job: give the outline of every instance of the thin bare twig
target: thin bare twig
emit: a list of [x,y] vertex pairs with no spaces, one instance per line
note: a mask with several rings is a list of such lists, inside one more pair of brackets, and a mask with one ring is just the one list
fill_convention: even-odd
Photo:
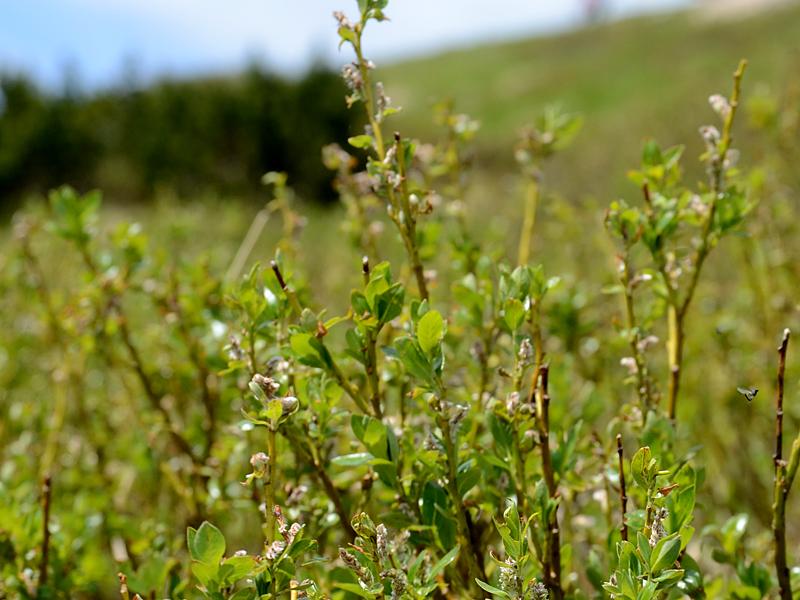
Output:
[[[550,426],[549,421],[549,411],[550,399],[548,387],[549,375],[549,365],[545,364],[540,367],[540,399],[541,411],[537,411],[537,420],[539,429],[543,476],[551,499],[556,499],[558,494],[549,441]],[[558,520],[558,512],[556,508],[549,523],[543,523],[547,544],[543,566],[545,582],[554,600],[562,600],[564,596],[561,579],[560,532]]]
[[48,473],[44,478],[42,486],[42,501],[43,514],[42,531],[43,533],[42,542],[38,586],[40,590],[46,585],[48,574],[50,536],[49,522],[50,518],[52,489],[51,482],[51,477]]
[[[377,355],[376,347],[377,343],[376,337],[378,332],[368,328],[366,331],[366,337],[364,351],[366,358],[365,368],[369,390],[369,397],[372,408],[376,418],[381,419],[383,415],[381,404],[380,381],[378,372]],[[362,273],[365,286],[369,284],[370,276],[370,268],[368,256],[362,257]]]
[[274,259],[269,263],[281,288],[286,295],[292,309],[296,312],[297,316],[300,316],[302,312],[302,308],[295,292],[292,288],[288,286],[285,280],[278,264]]
[[621,434],[617,434],[616,438],[619,470],[620,499],[621,509],[621,515],[620,532],[622,540],[628,540],[628,532],[626,520],[627,500],[626,487],[624,471],[624,462],[622,438]]
[[790,335],[790,331],[788,328],[784,330],[781,343],[778,348],[779,360],[777,380],[776,399],[776,447],[774,457],[776,468],[782,459],[783,431],[783,414],[784,380],[786,356]]
[[[783,414],[784,379],[786,356],[790,334],[789,328],[784,330],[782,341],[778,349],[779,360],[777,376],[776,401],[776,425],[775,436],[776,446],[774,458],[775,472],[775,477],[772,526],[775,545],[775,565],[779,588],[779,594],[782,600],[792,600],[790,574],[787,562],[785,519],[785,504],[794,474],[792,472],[787,478],[787,465],[782,458]],[[792,462],[796,462],[795,450],[793,447]]]

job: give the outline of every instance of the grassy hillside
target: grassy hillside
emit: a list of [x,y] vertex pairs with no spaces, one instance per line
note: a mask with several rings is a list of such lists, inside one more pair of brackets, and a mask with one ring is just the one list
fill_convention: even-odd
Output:
[[691,142],[686,158],[693,159],[700,151],[697,127],[713,117],[704,99],[713,92],[727,92],[731,72],[741,57],[749,58],[745,99],[761,83],[777,89],[800,73],[800,4],[782,9],[776,9],[741,21],[710,22],[691,12],[642,17],[554,36],[461,50],[394,65],[380,70],[392,98],[405,109],[396,122],[404,131],[427,139],[430,135],[430,107],[435,101],[452,97],[457,108],[483,123],[478,139],[480,164],[493,169],[513,167],[512,145],[519,128],[536,117],[547,104],[556,103],[585,117],[585,127],[575,145],[554,166],[557,187],[567,193],[589,190],[605,195],[625,190],[625,172],[637,162],[642,140],[652,136],[664,145]]
[[[540,234],[543,247],[571,233],[594,237],[594,244],[577,244],[570,253],[593,252],[593,245],[609,243],[601,221],[604,207],[617,195],[637,195],[625,174],[638,165],[642,141],[652,136],[664,145],[687,143],[684,165],[689,171],[696,170],[701,144],[696,128],[714,118],[705,100],[713,92],[728,93],[730,74],[741,56],[750,60],[745,86],[745,100],[763,84],[780,91],[800,70],[800,6],[792,6],[743,20],[712,23],[689,12],[641,17],[551,36],[465,49],[379,67],[379,75],[401,113],[392,117],[391,125],[424,141],[435,141],[444,133],[433,124],[432,107],[438,100],[453,99],[456,108],[481,121],[481,129],[475,141],[477,180],[468,190],[471,207],[467,218],[475,227],[486,228],[496,244],[516,245],[516,222],[520,215],[521,190],[514,174],[513,147],[519,129],[536,118],[547,104],[557,103],[584,116],[584,126],[574,143],[547,166],[545,191],[565,196],[574,202],[545,204]],[[229,228],[221,235],[218,219],[195,218],[191,215],[217,214],[228,195],[219,190],[211,202],[192,196],[194,209],[182,212],[170,199],[143,209],[121,206],[115,215],[154,223],[177,219],[183,212],[194,228],[211,227],[221,255],[232,255],[257,208],[227,207]],[[308,254],[322,258],[331,247],[342,253],[339,228],[330,224],[337,219],[340,207],[325,208],[306,205]],[[315,261],[310,269],[323,290],[337,289],[338,273]],[[253,256],[270,257],[278,227],[271,224]],[[746,161],[750,146],[741,139],[749,134],[742,118],[736,132]],[[113,204],[117,199],[112,190],[106,197]],[[582,264],[579,256],[572,256],[572,265]],[[390,21],[376,27],[393,27]]]

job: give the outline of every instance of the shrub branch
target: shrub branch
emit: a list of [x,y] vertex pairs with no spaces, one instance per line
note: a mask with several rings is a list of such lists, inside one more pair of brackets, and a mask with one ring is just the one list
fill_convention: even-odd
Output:
[[778,349],[779,360],[777,376],[776,405],[775,453],[774,457],[775,475],[772,528],[775,546],[775,565],[779,588],[779,594],[782,600],[792,600],[790,574],[787,562],[786,541],[786,527],[785,518],[786,500],[797,471],[798,462],[800,458],[800,434],[793,445],[791,456],[788,465],[782,458],[784,379],[786,356],[790,334],[790,330],[785,328],[781,343]]

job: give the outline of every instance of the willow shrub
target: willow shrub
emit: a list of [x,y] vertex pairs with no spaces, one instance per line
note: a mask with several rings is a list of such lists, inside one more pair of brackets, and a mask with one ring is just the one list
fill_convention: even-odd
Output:
[[[471,230],[464,198],[469,181],[469,146],[478,124],[443,104],[437,117],[447,135],[434,145],[406,138],[392,129],[393,105],[362,45],[364,30],[385,20],[386,0],[359,0],[357,19],[335,13],[341,44],[352,50],[354,60],[343,67],[350,109],[364,111],[367,127],[349,140],[351,148],[328,146],[323,154],[346,210],[343,231],[363,259],[360,264],[327,264],[353,284],[346,310],[332,314],[317,299],[298,234],[303,221],[283,174],[266,176],[275,198],[257,217],[225,278],[206,261],[183,261],[165,245],[152,245],[138,226],[99,227],[100,194],[55,190],[45,217],[34,211],[15,221],[19,251],[12,274],[25,296],[7,296],[5,307],[36,316],[2,335],[17,356],[35,366],[8,379],[9,390],[36,390],[3,414],[17,439],[4,454],[0,500],[0,584],[6,597],[88,597],[108,595],[117,570],[122,597],[291,598],[630,598],[790,598],[800,579],[786,534],[786,512],[800,457],[800,438],[783,454],[783,396],[788,330],[778,355],[777,407],[772,514],[749,527],[747,514],[717,517],[707,494],[706,472],[678,408],[682,397],[688,317],[706,259],[727,235],[745,230],[756,200],[749,176],[736,163],[733,135],[745,62],[736,70],[732,96],[710,98],[718,124],[701,127],[707,181],[691,187],[680,174],[681,149],[646,144],[640,169],[631,173],[641,198],[611,203],[605,221],[617,249],[618,283],[606,289],[625,307],[615,331],[595,349],[613,385],[594,389],[595,374],[579,361],[574,310],[551,299],[561,279],[535,264],[537,211],[546,191],[546,165],[578,135],[580,119],[551,109],[523,133],[515,150],[524,189],[516,263]],[[269,218],[283,223],[273,261],[241,272]],[[78,260],[80,269],[58,278],[48,274],[46,246]],[[748,388],[741,402],[764,401]],[[619,368],[613,349],[628,348]],[[657,333],[667,332],[664,356]],[[383,260],[399,248],[402,260]]]

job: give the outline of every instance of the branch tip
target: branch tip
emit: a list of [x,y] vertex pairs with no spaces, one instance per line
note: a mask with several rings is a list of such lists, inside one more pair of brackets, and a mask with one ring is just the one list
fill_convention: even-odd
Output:
[[275,260],[271,260],[270,265],[279,283],[280,287],[284,290],[286,290],[286,283],[282,275],[280,268]]

